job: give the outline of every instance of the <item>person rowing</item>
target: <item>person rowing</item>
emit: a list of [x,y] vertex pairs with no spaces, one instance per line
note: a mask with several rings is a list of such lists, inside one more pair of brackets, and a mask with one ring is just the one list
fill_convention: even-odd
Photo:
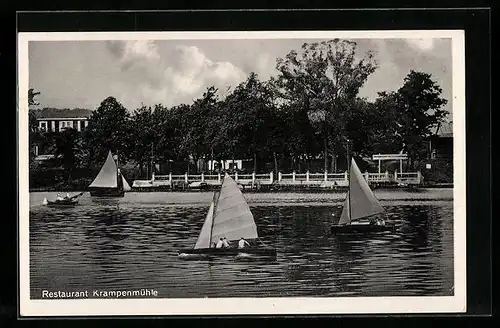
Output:
[[230,248],[230,244],[227,240],[225,236],[223,239],[223,247],[226,248]]

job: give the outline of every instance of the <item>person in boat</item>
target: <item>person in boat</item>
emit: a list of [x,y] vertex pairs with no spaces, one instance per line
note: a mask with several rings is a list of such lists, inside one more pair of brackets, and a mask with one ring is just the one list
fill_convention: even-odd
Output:
[[220,238],[216,245],[216,248],[222,248],[223,246],[223,238]]
[[230,248],[230,244],[227,240],[225,236],[223,239],[223,247],[226,248]]
[[372,224],[379,226],[385,226],[385,222],[384,220],[380,218],[376,218],[373,222],[372,220]]
[[63,199],[60,194],[61,193],[57,193],[56,200],[58,201],[62,201]]
[[241,248],[239,249],[245,248],[246,245],[249,246],[251,245],[242,237],[241,237],[238,243],[238,248]]
[[66,196],[64,198],[65,200],[69,200],[70,198],[70,197],[69,193],[66,193]]

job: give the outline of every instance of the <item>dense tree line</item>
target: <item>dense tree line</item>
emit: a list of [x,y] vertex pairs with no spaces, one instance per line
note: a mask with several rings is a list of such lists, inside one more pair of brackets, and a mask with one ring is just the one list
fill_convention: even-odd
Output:
[[[127,109],[114,97],[107,97],[92,114],[87,128],[82,134],[70,129],[60,133],[41,133],[37,130],[36,119],[30,113],[30,138],[32,142],[46,142],[50,153],[62,155],[68,179],[75,168],[100,166],[109,150],[119,155],[120,162],[135,162],[142,172],[154,163],[188,162],[195,163],[200,159],[252,159],[254,172],[263,172],[267,163],[275,170],[279,170],[281,163],[286,163],[288,169],[303,171],[306,164],[316,158],[322,158],[325,170],[345,169],[349,153],[365,156],[380,153],[408,152],[412,166],[426,156],[425,147],[431,128],[443,120],[446,114],[442,107],[447,101],[441,97],[441,90],[430,74],[410,70],[399,90],[380,92],[374,101],[360,98],[358,92],[367,79],[377,68],[374,53],[367,53],[361,57],[356,52],[356,42],[335,40],[305,44],[300,51],[291,51],[283,58],[277,58],[278,75],[266,81],[260,80],[256,73],[252,73],[228,95],[221,100],[215,87],[209,87],[202,96],[191,104],[182,104],[169,108],[159,104],[153,107],[144,106],[133,110]],[[29,97],[30,105],[35,105],[36,92],[31,88]],[[196,169],[188,164],[185,171]]]

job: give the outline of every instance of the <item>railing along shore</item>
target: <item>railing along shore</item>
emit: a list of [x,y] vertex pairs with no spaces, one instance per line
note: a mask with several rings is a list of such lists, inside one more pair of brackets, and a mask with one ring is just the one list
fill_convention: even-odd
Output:
[[[259,174],[253,173],[249,174],[233,173],[229,175],[239,184],[245,187],[258,188],[261,186],[289,186],[324,187],[328,188],[337,187],[347,187],[349,183],[348,171],[341,173],[298,173],[294,172],[290,173],[284,173],[278,172],[277,176],[272,172],[265,174]],[[171,188],[177,185],[181,185],[193,188],[198,188],[204,185],[218,186],[222,184],[223,173],[209,174],[197,174],[191,175],[186,173],[181,175],[153,175],[152,179],[148,180],[135,180],[131,188],[145,188],[164,187]],[[369,184],[391,184],[420,185],[422,181],[422,176],[420,172],[398,172],[397,170],[392,173],[387,172],[381,173],[372,173],[366,172],[362,174]]]

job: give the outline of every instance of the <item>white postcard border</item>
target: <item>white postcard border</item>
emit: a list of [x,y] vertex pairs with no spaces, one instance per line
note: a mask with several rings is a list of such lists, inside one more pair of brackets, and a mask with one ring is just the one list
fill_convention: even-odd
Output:
[[[19,292],[20,316],[99,316],[118,315],[122,316],[139,315],[238,315],[251,314],[264,315],[297,314],[365,314],[388,313],[457,313],[466,311],[466,198],[465,143],[465,43],[463,30],[395,30],[393,31],[314,31],[176,32],[84,32],[18,33],[18,133],[19,231]],[[120,299],[30,300],[29,247],[29,223],[28,108],[29,68],[28,41],[138,40],[143,39],[157,40],[220,39],[294,39],[348,38],[352,39],[367,38],[452,38],[453,100],[454,166],[454,296],[446,297],[331,297],[241,298],[151,299]]]

